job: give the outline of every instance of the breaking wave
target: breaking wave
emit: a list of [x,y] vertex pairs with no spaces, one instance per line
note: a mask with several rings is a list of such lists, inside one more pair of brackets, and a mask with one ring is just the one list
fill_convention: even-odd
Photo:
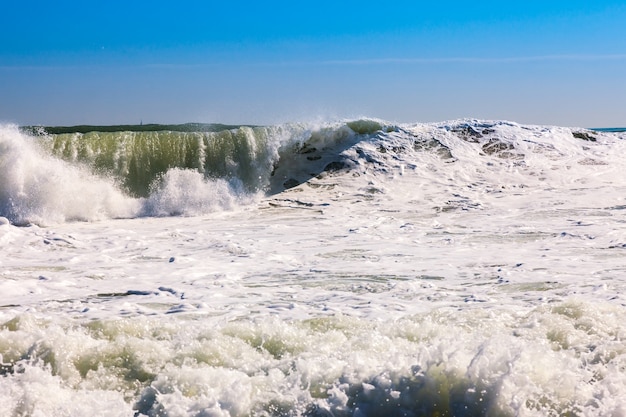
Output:
[[[208,125],[91,127],[63,128],[21,128],[11,125],[0,126],[0,214],[15,224],[38,223],[42,224],[78,220],[88,221],[106,218],[148,216],[193,215],[231,208],[250,203],[267,194],[276,194],[327,173],[355,170],[384,173],[394,169],[433,170],[432,157],[436,158],[436,169],[479,181],[477,171],[503,165],[508,172],[526,170],[522,175],[540,177],[549,175],[553,164],[573,164],[572,175],[587,175],[583,167],[609,165],[610,143],[620,134],[576,129],[523,126],[507,122],[460,121],[436,124],[396,125],[375,120],[364,119],[323,125],[293,124],[265,127]],[[449,169],[450,162],[458,166]]]

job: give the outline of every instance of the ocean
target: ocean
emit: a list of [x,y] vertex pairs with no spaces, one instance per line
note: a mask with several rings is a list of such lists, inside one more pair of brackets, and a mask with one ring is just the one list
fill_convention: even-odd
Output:
[[505,121],[461,120],[437,123],[398,124],[374,119],[345,121],[257,126],[230,126],[213,124],[47,127],[0,125],[0,416],[305,416],[309,417],[484,416],[626,416],[626,131],[526,125]]

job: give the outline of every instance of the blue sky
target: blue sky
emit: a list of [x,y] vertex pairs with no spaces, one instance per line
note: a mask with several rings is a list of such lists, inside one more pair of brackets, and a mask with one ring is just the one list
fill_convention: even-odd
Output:
[[215,122],[264,124],[370,116],[398,122],[430,122],[467,117],[511,120],[525,123],[596,127],[626,125],[626,4],[622,1],[587,1],[463,2],[459,1],[417,2],[319,1],[312,2],[176,1],[133,2],[129,0],[101,2],[10,2],[4,6],[0,22],[0,122],[58,125],[83,124]]

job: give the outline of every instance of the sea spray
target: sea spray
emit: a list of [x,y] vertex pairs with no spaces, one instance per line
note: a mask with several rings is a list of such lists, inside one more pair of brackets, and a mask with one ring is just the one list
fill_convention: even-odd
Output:
[[149,216],[165,216],[180,215],[189,216],[205,214],[213,211],[226,210],[251,203],[259,196],[245,190],[241,180],[234,178],[229,180],[221,178],[215,179],[207,179],[199,172],[192,170],[176,168],[172,168],[154,181],[148,198],[144,200],[142,215]]
[[127,196],[116,187],[113,181],[95,175],[85,166],[68,164],[42,151],[32,138],[20,132],[16,126],[1,126],[0,132],[0,214],[16,224],[39,223],[43,224],[77,220],[89,221],[97,219],[135,216],[141,205],[138,200]]

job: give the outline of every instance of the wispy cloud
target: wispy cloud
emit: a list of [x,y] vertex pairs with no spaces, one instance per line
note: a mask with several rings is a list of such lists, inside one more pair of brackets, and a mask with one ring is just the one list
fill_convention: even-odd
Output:
[[[618,61],[626,60],[626,54],[555,54],[553,55],[540,55],[497,57],[459,56],[455,57],[396,57],[374,58],[334,59],[308,60],[300,60],[278,59],[270,61],[232,62],[225,60],[212,62],[138,63],[134,65],[127,62],[119,64],[117,68],[149,68],[171,70],[198,69],[203,68],[216,68],[233,65],[273,67],[306,66],[366,66],[370,65],[413,64],[433,65],[442,64],[498,64],[546,62]],[[0,71],[11,71],[18,70],[22,71],[63,70],[94,68],[99,68],[96,64],[74,65],[21,65],[0,65]],[[109,62],[106,66],[113,66]]]
[[[396,57],[374,58],[335,59],[303,60],[278,59],[271,61],[238,62],[238,65],[266,67],[289,67],[336,66],[366,66],[403,64],[410,65],[420,64],[425,65],[450,64],[506,64],[539,62],[596,61],[615,61],[626,60],[626,54],[608,54],[600,55],[568,54],[558,55],[553,55],[518,56],[502,57]],[[218,67],[222,65],[228,65],[228,62],[216,62],[212,63],[196,64],[175,63],[169,64],[165,63],[149,64],[148,67],[167,69],[189,69],[205,67]]]
[[450,57],[428,58],[379,58],[359,59],[329,60],[314,62],[309,62],[325,65],[373,65],[396,64],[434,64],[475,63],[479,64],[484,63],[516,63],[531,62],[554,61],[607,61],[626,60],[626,54],[607,54],[603,55],[583,54],[564,54],[562,55],[546,55],[524,56],[496,57]]

